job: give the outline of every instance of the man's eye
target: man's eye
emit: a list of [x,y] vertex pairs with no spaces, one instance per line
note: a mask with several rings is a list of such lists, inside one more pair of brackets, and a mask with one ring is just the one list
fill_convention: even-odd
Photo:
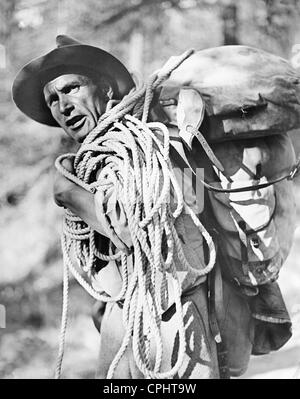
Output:
[[79,85],[75,85],[68,87],[66,91],[66,94],[72,94],[76,93],[79,89]]
[[51,98],[50,97],[49,101],[48,101],[50,106],[54,105],[58,100],[56,97],[54,98],[55,97]]

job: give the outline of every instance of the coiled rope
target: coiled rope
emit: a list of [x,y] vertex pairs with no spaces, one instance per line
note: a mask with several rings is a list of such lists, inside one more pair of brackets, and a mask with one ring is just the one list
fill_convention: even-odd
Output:
[[[68,310],[68,275],[69,269],[76,279],[93,298],[107,302],[124,300],[123,319],[125,334],[120,348],[109,368],[107,378],[112,378],[119,362],[131,342],[136,365],[146,378],[171,378],[177,373],[183,362],[186,346],[181,296],[182,292],[174,261],[175,253],[185,271],[190,271],[199,276],[207,274],[214,266],[216,254],[212,239],[195,214],[184,202],[181,190],[173,173],[169,156],[169,133],[166,126],[157,122],[147,122],[151,102],[155,88],[194,51],[190,50],[179,57],[174,57],[157,73],[151,76],[148,84],[137,89],[128,95],[118,104],[102,115],[97,126],[85,139],[77,154],[65,154],[59,157],[55,163],[57,169],[66,177],[90,192],[100,191],[104,194],[106,190],[112,187],[118,190],[117,194],[124,207],[133,244],[133,271],[129,279],[128,262],[128,254],[121,251],[109,256],[99,252],[95,244],[95,233],[86,223],[66,209],[63,223],[62,246],[64,262],[64,279],[63,304],[60,345],[55,377],[60,378],[64,349]],[[192,269],[185,256],[174,224],[184,211],[189,214],[206,241],[210,254],[208,264],[201,270]],[[171,276],[176,308],[176,313],[179,337],[179,348],[176,363],[168,371],[160,372],[163,350],[161,331],[161,316],[168,304],[167,275]],[[96,257],[106,261],[112,260],[121,263],[123,281],[120,293],[114,297],[101,294],[82,276],[82,270],[91,278]],[[73,158],[75,173],[71,173],[62,166],[64,158]],[[150,357],[150,339],[155,340],[154,363]],[[75,254],[81,273],[74,266],[71,259],[72,249]],[[170,202],[171,192],[175,200],[172,208]],[[157,137],[158,133],[164,137],[162,143]],[[158,277],[161,282],[159,289],[157,285]],[[98,171],[97,180],[94,172]],[[110,229],[109,223],[105,228]]]

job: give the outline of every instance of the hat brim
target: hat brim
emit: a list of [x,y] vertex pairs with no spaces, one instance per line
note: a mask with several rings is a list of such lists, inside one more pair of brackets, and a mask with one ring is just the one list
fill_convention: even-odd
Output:
[[58,126],[45,102],[43,91],[47,71],[51,71],[51,78],[53,79],[65,73],[79,73],[80,70],[91,70],[102,75],[107,75],[115,84],[114,91],[114,99],[120,99],[130,91],[134,86],[134,82],[129,72],[126,68],[120,61],[110,54],[103,50],[93,46],[79,44],[60,47],[55,49],[43,56],[36,58],[24,66],[17,74],[13,84],[12,91],[13,100],[21,111],[34,120],[43,124],[51,126]]

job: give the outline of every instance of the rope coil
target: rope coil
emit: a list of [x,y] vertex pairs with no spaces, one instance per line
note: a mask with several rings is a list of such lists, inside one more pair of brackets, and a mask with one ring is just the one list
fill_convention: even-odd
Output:
[[[131,341],[136,365],[146,378],[171,378],[177,373],[183,362],[186,346],[181,297],[182,291],[174,261],[175,253],[186,271],[190,271],[199,276],[207,275],[214,266],[216,254],[212,239],[195,214],[184,202],[182,193],[174,175],[169,157],[169,133],[167,127],[161,123],[147,122],[149,111],[154,89],[185,59],[193,52],[188,51],[165,68],[150,78],[149,84],[128,95],[118,104],[102,115],[97,126],[86,138],[76,155],[66,154],[59,157],[55,163],[56,168],[66,177],[89,192],[105,192],[111,188],[116,190],[124,208],[132,241],[133,251],[131,255],[121,251],[108,256],[98,252],[95,243],[95,232],[79,218],[66,209],[63,226],[62,245],[64,261],[64,294],[60,348],[55,377],[60,379],[67,320],[68,296],[68,270],[91,296],[98,300],[109,302],[124,300],[123,319],[125,334],[121,346],[108,371],[107,378],[112,378],[119,362]],[[206,241],[209,249],[209,261],[202,270],[192,269],[184,254],[174,223],[184,212],[188,213]],[[123,275],[122,287],[118,295],[111,297],[99,294],[73,265],[70,255],[73,249],[79,268],[91,278],[96,257],[106,261],[113,260],[120,263]],[[167,283],[168,275],[173,287],[179,338],[179,349],[176,363],[168,370],[162,373],[161,368],[163,352],[161,329],[161,316],[168,304],[169,296]],[[62,161],[71,156],[74,160],[75,175],[63,169]],[[133,258],[133,271],[129,279],[128,256]],[[154,339],[155,347],[153,359],[150,352],[150,339]],[[157,137],[157,133],[163,136],[163,143]],[[175,203],[170,204],[170,192]],[[156,285],[159,277],[161,282],[159,289]],[[110,229],[109,223],[104,228]],[[99,173],[95,179],[95,171]]]

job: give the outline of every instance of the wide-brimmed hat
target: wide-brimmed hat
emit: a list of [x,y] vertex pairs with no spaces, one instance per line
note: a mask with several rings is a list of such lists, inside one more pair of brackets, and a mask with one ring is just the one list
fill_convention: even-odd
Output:
[[112,55],[102,49],[92,46],[83,44],[74,39],[64,35],[60,35],[56,37],[57,48],[46,54],[33,60],[27,64],[20,70],[15,79],[13,84],[12,91],[13,99],[20,110],[28,116],[38,122],[52,126],[58,126],[45,102],[43,91],[44,85],[51,80],[63,74],[85,74],[88,76],[97,74],[107,76],[113,84],[114,95],[114,99],[120,99],[134,87],[134,82],[129,72],[121,62]]

